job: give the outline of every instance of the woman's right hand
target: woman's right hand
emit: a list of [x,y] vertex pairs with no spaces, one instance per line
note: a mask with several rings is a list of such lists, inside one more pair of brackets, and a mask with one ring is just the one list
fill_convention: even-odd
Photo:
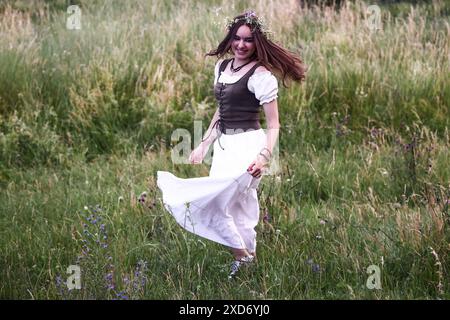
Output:
[[202,142],[199,146],[192,151],[189,157],[189,162],[193,164],[201,164],[210,146],[203,143]]

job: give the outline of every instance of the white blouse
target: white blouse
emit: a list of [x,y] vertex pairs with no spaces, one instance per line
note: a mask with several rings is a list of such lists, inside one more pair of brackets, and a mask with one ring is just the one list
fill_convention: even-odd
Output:
[[[255,94],[256,99],[260,101],[260,105],[271,102],[278,97],[278,82],[275,76],[269,71],[261,71],[263,72],[253,73],[248,80],[247,86],[250,92]],[[217,62],[214,72],[215,73],[214,86],[218,81],[221,83],[231,84],[236,82],[243,76],[239,75],[232,76],[221,72],[220,76],[218,77],[219,70],[221,62],[225,60],[222,59]]]

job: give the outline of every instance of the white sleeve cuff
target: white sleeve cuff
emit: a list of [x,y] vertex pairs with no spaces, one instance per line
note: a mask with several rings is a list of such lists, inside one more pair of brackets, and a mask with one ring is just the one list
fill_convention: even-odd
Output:
[[254,74],[249,78],[248,85],[248,89],[255,94],[256,99],[260,100],[260,105],[271,102],[278,97],[277,92],[278,94],[278,82],[275,76],[269,71],[259,72]]

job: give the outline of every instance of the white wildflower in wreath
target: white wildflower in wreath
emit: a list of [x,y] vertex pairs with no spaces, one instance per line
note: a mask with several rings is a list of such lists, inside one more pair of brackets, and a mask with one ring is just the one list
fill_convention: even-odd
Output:
[[265,37],[269,39],[273,38],[274,34],[269,28],[263,18],[258,18],[258,17],[254,11],[250,10],[244,13],[244,17],[238,18],[236,18],[233,20],[227,17],[225,20],[226,20],[226,27],[228,31],[232,29],[235,23],[239,22],[240,21],[245,21],[245,25],[246,24],[250,26],[253,33],[255,29],[258,29]]

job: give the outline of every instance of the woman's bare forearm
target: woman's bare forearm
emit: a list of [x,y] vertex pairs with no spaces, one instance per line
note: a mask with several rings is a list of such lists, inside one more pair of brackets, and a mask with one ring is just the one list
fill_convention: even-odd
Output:
[[219,118],[220,116],[219,112],[219,108],[217,108],[210,123],[209,127],[206,132],[202,140],[201,144],[205,145],[203,146],[208,146],[213,142],[214,142],[217,136],[217,132],[215,128],[213,128],[214,125]]
[[274,100],[268,104],[264,104],[264,108],[266,116],[267,123],[266,140],[267,138],[266,147],[271,155],[276,144],[279,134],[280,123],[279,122],[278,109],[277,100]]
[[275,146],[276,145],[279,134],[279,127],[274,127],[268,126],[267,130],[266,131],[266,140],[267,140],[266,144],[266,148],[269,149],[270,153],[271,154],[272,154]]

